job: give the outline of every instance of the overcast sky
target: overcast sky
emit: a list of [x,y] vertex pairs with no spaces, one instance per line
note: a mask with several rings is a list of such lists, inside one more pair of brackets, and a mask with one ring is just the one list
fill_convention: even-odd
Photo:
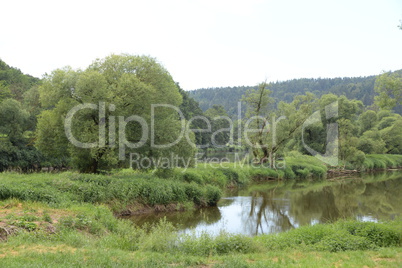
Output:
[[391,70],[402,69],[402,32],[397,26],[402,18],[402,1],[398,0],[234,0],[185,0],[109,1],[64,0],[54,1],[33,0],[22,1],[15,0],[0,2],[0,58],[10,65],[19,68],[25,73],[40,77],[44,74],[67,65],[77,68],[86,68],[95,58],[102,58],[111,54],[125,53],[155,57],[186,90],[208,87],[254,85],[264,80],[273,81],[307,77],[367,76]]

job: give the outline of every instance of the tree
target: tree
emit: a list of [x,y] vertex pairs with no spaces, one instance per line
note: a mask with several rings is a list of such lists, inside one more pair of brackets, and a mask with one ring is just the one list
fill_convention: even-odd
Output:
[[200,118],[198,119],[196,118],[204,116],[204,114],[197,101],[190,97],[189,93],[185,91],[180,87],[178,83],[176,84],[183,99],[182,103],[179,107],[183,114],[186,120],[191,120],[190,129],[194,129],[196,133],[195,134],[195,143],[198,147],[206,144],[210,141],[211,133],[205,132],[203,130],[207,129],[208,126],[206,122]]
[[0,81],[0,102],[3,101],[3,100],[11,97],[11,92],[8,86],[6,85],[5,85],[4,81]]
[[376,127],[371,130],[365,131],[359,138],[357,149],[361,150],[362,151],[367,154],[382,154],[386,152],[386,145],[381,136],[381,133]]
[[254,159],[263,162],[267,160],[269,156],[269,147],[268,142],[269,134],[269,125],[270,109],[273,110],[269,105],[273,103],[273,99],[269,96],[272,92],[266,87],[270,86],[265,82],[259,84],[258,89],[249,89],[246,93],[241,99],[247,104],[245,128],[247,129],[251,128],[256,130],[253,135],[248,136],[247,133],[244,133],[246,139],[251,142],[248,145],[252,147]]
[[[56,70],[46,77],[39,89],[41,105],[45,109],[38,118],[37,139],[36,146],[50,157],[58,157],[67,156],[74,167],[85,172],[95,172],[118,165],[118,160],[126,159],[129,154],[134,153],[148,159],[148,168],[155,167],[157,163],[152,159],[158,159],[176,154],[181,157],[192,158],[195,150],[185,138],[181,138],[185,133],[185,120],[181,118],[177,108],[182,103],[182,98],[176,85],[169,73],[153,58],[142,56],[120,55],[112,55],[104,59],[97,60],[85,70],[74,70],[67,68]],[[71,110],[80,107],[68,121],[66,115],[72,115]],[[48,140],[57,145],[57,149],[49,148]],[[190,140],[194,140],[192,133],[188,133]]]
[[379,95],[375,97],[375,101],[378,106],[383,109],[387,109],[391,110],[398,105],[402,104],[402,74],[398,72],[390,73],[392,72],[387,72],[377,77],[375,84],[375,90]]
[[211,135],[209,135],[211,141],[213,146],[220,147],[226,146],[230,142],[231,138],[231,132],[233,131],[231,123],[232,121],[228,116],[226,111],[222,105],[213,105],[211,109],[210,107],[204,114],[208,119],[211,124]]
[[377,123],[377,116],[376,112],[372,111],[373,110],[368,110],[360,115],[359,122],[360,120],[360,133],[363,133],[375,127]]
[[27,124],[29,116],[28,112],[22,108],[21,104],[17,100],[11,99],[6,99],[0,103],[0,133],[8,137],[11,141],[22,138],[23,134],[27,128]]
[[351,163],[355,166],[360,167],[363,163],[365,159],[365,156],[363,152],[357,148],[359,140],[357,136],[359,131],[357,126],[349,119],[342,118],[337,121],[339,125],[339,158],[344,161],[344,169],[347,162]]
[[30,139],[26,137],[26,132],[30,126],[29,121],[30,115],[17,100],[11,99],[5,99],[0,104],[0,171],[8,169],[26,171],[35,169],[35,170],[39,168],[42,156],[32,145]]
[[386,153],[393,154],[402,154],[402,119],[400,119],[390,126],[385,128],[380,131],[382,139],[383,139],[386,144]]
[[260,85],[258,90],[251,90],[243,98],[247,105],[245,129],[254,129],[253,134],[248,137],[253,151],[254,158],[261,163],[268,161],[273,168],[275,165],[275,155],[279,152],[283,154],[287,144],[295,140],[297,136],[301,138],[301,128],[306,120],[313,112],[316,105],[316,99],[314,95],[310,93],[302,96],[296,96],[291,103],[280,102],[276,111],[272,108],[273,99],[270,97],[271,91],[267,89],[267,85],[265,82]]

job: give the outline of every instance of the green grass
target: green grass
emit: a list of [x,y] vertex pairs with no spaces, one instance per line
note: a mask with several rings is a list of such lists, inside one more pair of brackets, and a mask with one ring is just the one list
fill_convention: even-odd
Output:
[[181,209],[191,203],[195,206],[214,206],[220,198],[223,190],[229,187],[234,187],[256,181],[275,179],[314,178],[324,178],[327,170],[323,164],[313,157],[304,156],[296,158],[289,158],[282,169],[274,169],[264,166],[259,166],[237,163],[212,164],[188,169],[159,170],[155,173],[149,172],[141,172],[130,170],[119,170],[109,175],[81,174],[73,172],[67,172],[55,174],[47,173],[22,174],[12,173],[0,173],[0,200],[6,200],[12,198],[27,201],[36,201],[46,203],[56,207],[64,207],[76,203],[107,204],[116,212],[139,209],[143,207],[157,207],[168,210]]
[[[171,224],[163,220],[146,230],[135,227],[131,222],[115,218],[111,210],[104,206],[85,204],[63,209],[55,209],[39,202],[26,202],[14,199],[0,202],[3,214],[12,213],[17,216],[19,213],[32,215],[31,220],[38,220],[45,210],[53,216],[59,215],[57,222],[48,225],[39,223],[38,229],[32,230],[22,227],[5,241],[0,242],[0,267],[164,267],[284,267],[322,267],[326,266],[379,267],[398,267],[402,260],[402,221],[395,221],[380,223],[349,221],[340,221],[335,223],[302,227],[283,233],[250,237],[225,233],[214,236],[204,233],[198,236],[190,234],[179,234]],[[50,225],[54,227],[52,232],[48,232]],[[5,222],[6,215],[1,220]]]
[[382,154],[368,154],[363,164],[363,169],[366,170],[374,170],[392,168],[401,168],[402,166],[402,155]]

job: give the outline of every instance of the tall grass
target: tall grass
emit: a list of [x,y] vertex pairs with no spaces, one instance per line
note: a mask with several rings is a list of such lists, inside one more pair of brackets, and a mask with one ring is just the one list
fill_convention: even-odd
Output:
[[117,210],[135,204],[150,206],[176,204],[181,204],[191,202],[198,206],[214,206],[220,198],[223,189],[229,186],[244,185],[254,180],[308,178],[323,178],[326,173],[326,167],[313,157],[302,156],[287,159],[286,165],[281,169],[274,169],[262,166],[244,165],[237,163],[227,163],[220,165],[201,166],[196,168],[184,169],[160,170],[155,173],[124,170],[118,171],[111,175],[82,174],[71,172],[56,174],[45,173],[27,174],[4,173],[0,174],[0,200],[15,198],[22,200],[43,202],[56,206],[77,202],[81,202],[94,204],[101,203],[114,205]]
[[390,168],[401,168],[402,166],[402,155],[382,154],[368,154],[363,164],[363,170],[379,170]]
[[0,175],[0,200],[15,198],[22,200],[38,201],[54,205],[59,205],[77,202],[92,203],[92,204],[101,203],[110,204],[115,203],[126,204],[137,203],[150,206],[159,205],[165,205],[173,203],[182,203],[190,201],[200,206],[215,205],[220,198],[221,194],[221,190],[217,187],[212,185],[203,186],[193,182],[186,182],[178,180],[168,180],[155,177],[148,174],[126,175],[120,175],[110,176],[104,175],[82,174],[68,172],[59,174],[32,174],[28,175],[18,174],[10,174],[4,173]]

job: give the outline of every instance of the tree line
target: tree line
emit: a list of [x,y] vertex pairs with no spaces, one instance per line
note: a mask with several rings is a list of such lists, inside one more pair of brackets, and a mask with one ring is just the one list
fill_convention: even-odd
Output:
[[[361,100],[366,107],[374,104],[374,99],[376,95],[375,87],[375,83],[377,76],[373,76],[361,77],[329,78],[310,78],[294,79],[287,81],[279,81],[270,83],[271,96],[277,105],[280,101],[291,102],[295,96],[306,94],[308,92],[320,97],[325,94],[330,93],[337,95],[343,95],[349,99],[354,99]],[[237,87],[205,88],[189,91],[190,96],[196,100],[204,111],[210,108],[214,105],[223,105],[230,117],[235,118],[237,115],[236,107],[238,102],[247,91],[251,89],[257,89],[257,86],[241,86]],[[402,107],[398,105],[394,109],[397,113],[402,114]],[[402,69],[393,73],[397,75],[402,75]],[[243,117],[246,111],[243,111]]]
[[[402,97],[402,72],[385,73],[377,77],[326,79],[297,79],[285,82],[263,83],[255,87],[243,87],[220,89],[205,89],[193,92],[186,92],[173,79],[167,70],[152,57],[125,55],[113,55],[95,61],[84,70],[74,70],[69,67],[58,69],[40,79],[27,75],[0,60],[0,170],[39,170],[44,167],[77,169],[83,172],[97,172],[128,166],[130,159],[125,157],[132,153],[151,159],[169,158],[173,154],[182,158],[193,159],[197,151],[235,146],[245,149],[249,148],[258,162],[274,161],[274,156],[283,156],[297,153],[306,154],[314,151],[322,155],[328,154],[328,127],[335,123],[338,127],[337,138],[337,153],[342,163],[361,164],[367,154],[402,154],[402,120],[398,112]],[[327,106],[336,103],[337,114],[329,118],[325,115]],[[241,130],[246,126],[258,130],[247,136],[247,142]],[[243,102],[242,117],[238,118],[237,101]],[[319,115],[313,124],[303,125],[314,114]],[[152,104],[163,104],[152,110]],[[73,138],[83,146],[72,143]],[[162,144],[172,144],[167,149]],[[211,97],[210,103],[204,102]],[[65,120],[71,115],[71,121]],[[143,132],[146,126],[149,132]],[[176,139],[181,135],[186,138]],[[275,122],[279,118],[287,118]]]

